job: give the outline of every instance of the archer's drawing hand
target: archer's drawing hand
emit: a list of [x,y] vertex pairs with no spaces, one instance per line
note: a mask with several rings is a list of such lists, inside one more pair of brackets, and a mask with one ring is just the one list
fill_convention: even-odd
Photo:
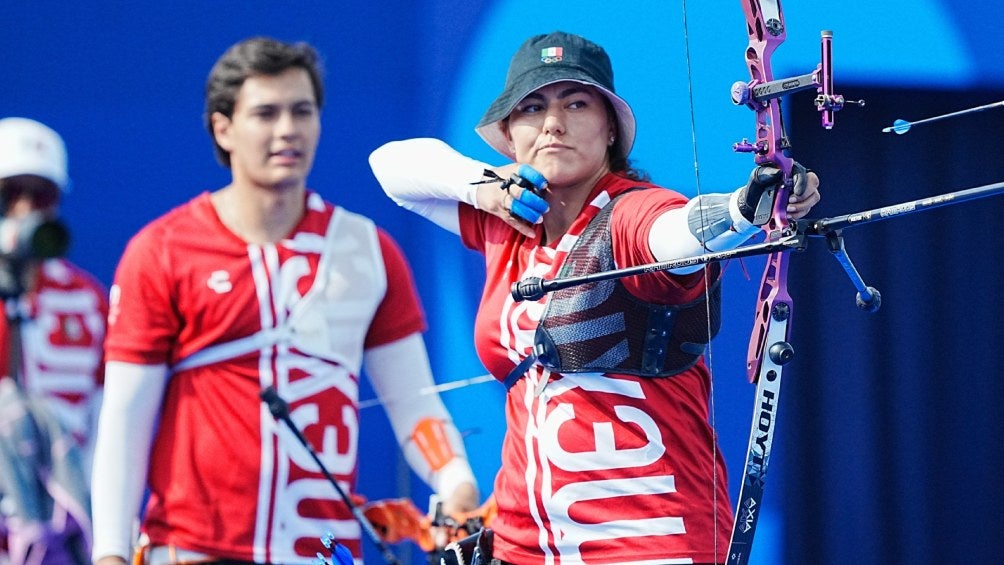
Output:
[[476,195],[478,208],[498,217],[527,237],[536,237],[534,226],[542,222],[542,216],[550,208],[541,195],[546,188],[547,182],[539,173],[527,165],[514,164],[494,169],[494,173],[503,179],[501,189],[491,185],[479,187]]

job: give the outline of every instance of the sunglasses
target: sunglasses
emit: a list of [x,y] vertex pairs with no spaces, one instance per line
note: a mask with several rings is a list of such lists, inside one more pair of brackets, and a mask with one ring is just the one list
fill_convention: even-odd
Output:
[[50,180],[34,175],[20,175],[0,180],[0,203],[5,210],[15,202],[25,199],[31,200],[33,209],[45,209],[53,207],[58,203],[60,196],[60,189]]

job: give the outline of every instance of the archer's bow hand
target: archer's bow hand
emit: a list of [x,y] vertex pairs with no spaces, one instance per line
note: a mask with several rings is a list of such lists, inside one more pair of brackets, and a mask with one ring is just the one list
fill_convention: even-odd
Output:
[[800,219],[806,216],[810,211],[821,199],[819,188],[820,180],[816,173],[795,162],[793,169],[794,186],[787,203],[786,210],[790,219]]
[[[769,162],[757,166],[752,172],[746,185],[740,189],[739,200],[739,209],[743,217],[755,225],[763,225],[770,217],[773,193],[771,189],[783,182],[783,171]],[[820,199],[818,175],[794,161],[792,169],[792,189],[790,193],[786,210],[790,218],[797,219],[805,216]]]

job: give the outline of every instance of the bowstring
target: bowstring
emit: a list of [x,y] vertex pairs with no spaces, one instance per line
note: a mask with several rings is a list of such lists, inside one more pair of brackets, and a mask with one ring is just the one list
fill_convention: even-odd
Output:
[[[709,376],[709,424],[711,428],[711,463],[712,473],[711,482],[713,513],[713,532],[714,562],[719,562],[718,492],[717,488],[718,478],[718,455],[716,415],[715,409],[714,372],[711,320],[710,289],[710,264],[702,268],[703,275],[706,316],[708,322],[707,333],[708,337],[705,358]],[[687,77],[689,110],[691,130],[691,140],[695,181],[696,198],[702,197],[696,126],[695,98],[690,50],[689,31],[686,0],[681,0],[685,58]],[[699,206],[702,229],[708,224],[704,206]],[[706,250],[708,230],[701,229],[700,244]]]

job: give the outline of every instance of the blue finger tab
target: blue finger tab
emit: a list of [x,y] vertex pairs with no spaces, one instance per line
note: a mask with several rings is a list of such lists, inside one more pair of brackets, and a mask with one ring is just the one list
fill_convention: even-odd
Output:
[[[532,224],[536,224],[541,218],[541,213],[521,202],[522,199],[512,200],[510,212],[515,216]],[[531,192],[528,189],[524,194]]]
[[522,177],[531,182],[537,190],[544,190],[547,186],[547,179],[540,173],[527,164],[521,164],[518,169],[517,174]]
[[549,207],[547,202],[537,194],[530,190],[523,190],[517,200],[518,201],[524,204],[539,214],[542,214],[548,211]]

